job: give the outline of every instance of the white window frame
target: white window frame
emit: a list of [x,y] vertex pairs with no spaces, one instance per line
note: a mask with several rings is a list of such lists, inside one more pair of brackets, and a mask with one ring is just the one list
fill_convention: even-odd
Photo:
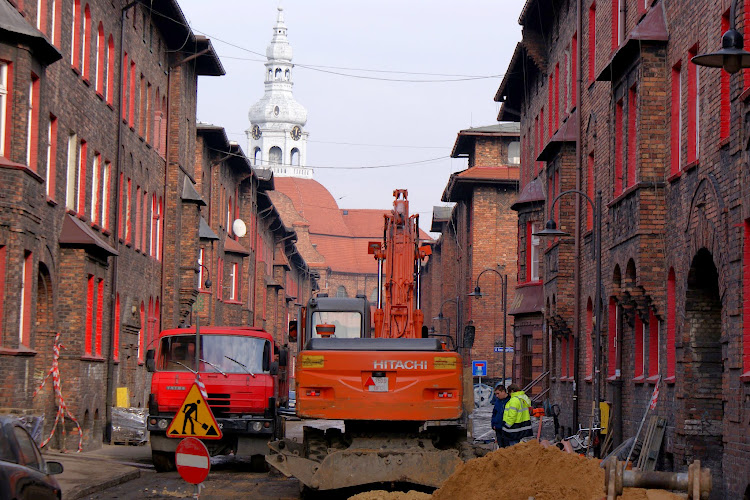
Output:
[[539,271],[539,261],[541,241],[540,236],[534,236],[534,234],[540,230],[540,223],[532,223],[531,239],[529,246],[531,254],[530,257],[531,268],[529,271],[530,281],[535,282],[540,280]]
[[31,151],[32,145],[31,141],[33,124],[33,116],[34,102],[33,98],[34,90],[34,83],[33,79],[29,81],[28,91],[29,89],[28,104],[27,128],[26,161],[27,166],[33,170],[35,170],[34,166],[31,165]]
[[66,184],[66,208],[72,210],[76,210],[77,196],[76,197],[78,184],[77,180],[78,166],[78,158],[79,146],[77,136],[75,133],[70,133],[68,139],[67,171]]
[[203,281],[204,282],[203,278],[204,260],[204,248],[200,248],[198,258],[198,289],[204,289]]
[[238,263],[232,263],[230,270],[230,284],[231,282],[230,295],[229,300],[233,301],[237,300],[237,293]]
[[6,124],[8,91],[7,83],[8,69],[8,65],[6,62],[0,61],[0,156],[5,156],[5,146],[7,130]]
[[52,121],[51,117],[48,121],[47,134],[46,159],[46,163],[45,186],[46,194],[48,198],[52,198],[50,191],[50,176],[51,154],[52,132]]
[[92,161],[92,187],[91,210],[91,220],[95,223],[101,223],[100,214],[101,198],[100,191],[101,157],[97,152]]
[[102,167],[101,200],[102,200],[100,216],[100,221],[103,228],[109,228],[109,216],[110,194],[111,192],[109,188],[110,184],[111,166],[111,162],[105,161]]

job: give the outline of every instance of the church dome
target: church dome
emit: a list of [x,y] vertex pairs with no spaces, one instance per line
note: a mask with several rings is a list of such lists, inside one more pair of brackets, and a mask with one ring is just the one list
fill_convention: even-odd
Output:
[[250,122],[254,124],[289,124],[303,126],[307,123],[307,112],[305,108],[295,100],[291,93],[282,94],[278,93],[266,93],[263,97],[250,108],[248,115]]

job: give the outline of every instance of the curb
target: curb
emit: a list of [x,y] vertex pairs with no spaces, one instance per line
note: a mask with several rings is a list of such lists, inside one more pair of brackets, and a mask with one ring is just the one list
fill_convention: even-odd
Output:
[[63,494],[63,500],[75,500],[132,480],[140,477],[141,473],[140,469],[135,468],[132,470],[111,478],[102,482],[95,484],[72,488]]

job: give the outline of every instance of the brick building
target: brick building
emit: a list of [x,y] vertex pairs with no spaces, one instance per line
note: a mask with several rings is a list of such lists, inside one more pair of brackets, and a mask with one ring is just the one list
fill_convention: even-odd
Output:
[[[541,277],[541,303],[523,316],[534,322],[533,344],[540,347],[542,369],[549,370],[549,399],[562,407],[561,421],[567,432],[590,421],[595,377],[601,382],[598,398],[611,404],[610,430],[616,443],[635,434],[655,386],[660,381],[660,399],[654,413],[666,419],[667,425],[658,464],[662,469],[682,471],[696,458],[714,471],[713,498],[738,498],[750,495],[750,299],[750,265],[750,226],[746,196],[747,137],[744,133],[750,72],[732,74],[691,64],[693,55],[718,50],[722,32],[729,28],[729,2],[697,1],[583,1],[527,0],[520,17],[523,33],[495,99],[503,102],[498,119],[518,121],[521,129],[521,195],[515,205],[519,213],[519,276]],[[578,195],[565,195],[551,208],[553,198],[567,189],[577,189],[593,199],[602,193],[602,318],[595,318],[596,261],[592,258],[596,232],[593,207]],[[534,225],[552,217],[570,235],[551,241],[535,242]],[[601,366],[594,366],[594,320],[601,326]],[[739,2],[738,26],[747,33],[750,10],[748,2]]]
[[[294,255],[289,231],[270,226],[278,217],[263,192],[273,188],[271,175],[253,173],[239,148],[203,130],[197,135],[195,115],[198,77],[224,74],[210,41],[192,33],[177,3],[171,0],[154,4],[101,1],[25,2],[2,0],[0,4],[0,307],[0,409],[45,416],[44,435],[51,431],[57,407],[51,382],[34,397],[33,393],[52,365],[53,345],[57,334],[62,345],[59,368],[66,405],[82,424],[85,447],[96,447],[106,433],[116,388],[127,388],[129,406],[144,407],[148,399],[149,378],[142,361],[158,330],[192,322],[195,301],[204,295],[198,284],[204,267],[196,265],[202,249],[212,249],[203,262],[221,291],[204,319],[225,324],[260,324],[272,329],[279,339],[285,329],[286,299],[278,300],[279,289],[302,294],[311,287],[305,264]],[[253,232],[241,239],[223,222],[231,213],[250,221]],[[268,252],[258,256],[249,235],[267,240]],[[267,264],[262,280],[256,280],[254,262]],[[202,149],[208,142],[227,155]],[[53,446],[62,446],[59,428]]]
[[[498,381],[503,377],[503,352],[496,352],[496,348],[513,347],[513,319],[507,313],[514,299],[513,284],[516,280],[516,216],[510,208],[518,193],[518,157],[520,148],[518,126],[514,122],[460,130],[450,156],[468,158],[468,169],[451,175],[441,201],[456,203],[453,207],[434,207],[431,231],[442,233],[433,244],[432,255],[424,266],[423,285],[425,325],[437,334],[448,334],[460,341],[465,326],[472,323],[476,329],[476,341],[469,357],[476,360],[488,360],[488,378]],[[512,353],[506,355],[506,378],[512,378]],[[478,284],[483,297],[469,296]],[[506,279],[507,301],[503,301],[503,279]]]

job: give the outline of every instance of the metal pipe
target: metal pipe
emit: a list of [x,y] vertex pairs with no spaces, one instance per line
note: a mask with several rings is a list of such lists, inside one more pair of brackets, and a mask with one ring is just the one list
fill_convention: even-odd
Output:
[[382,293],[383,271],[383,261],[380,257],[378,260],[378,272],[377,291],[378,289],[377,298],[377,309],[382,309]]
[[[502,298],[503,320],[503,385],[506,385],[506,364],[507,342],[507,275],[503,276],[505,277],[501,277],[502,285]],[[515,350],[514,352],[514,360],[515,358]]]

